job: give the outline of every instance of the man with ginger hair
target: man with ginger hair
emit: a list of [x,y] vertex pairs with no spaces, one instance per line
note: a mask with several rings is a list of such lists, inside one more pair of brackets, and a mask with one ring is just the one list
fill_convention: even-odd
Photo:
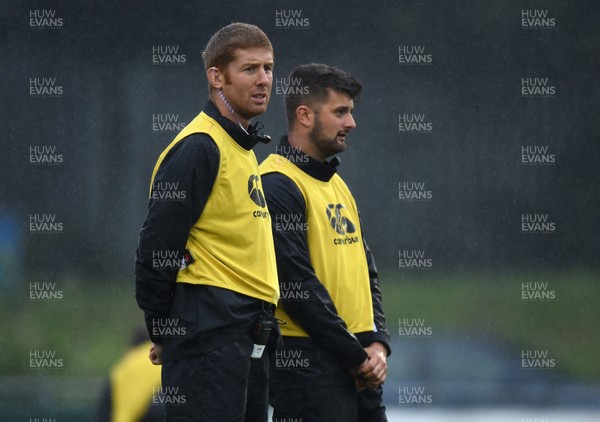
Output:
[[251,119],[266,112],[271,92],[274,61],[272,45],[263,31],[252,24],[233,23],[222,28],[209,40],[203,55],[209,90],[209,99],[203,111],[180,132],[160,156],[152,174],[148,212],[140,233],[136,259],[136,299],[144,314],[151,341],[150,358],[153,363],[162,366],[162,397],[168,421],[267,421],[268,367],[269,343],[276,339],[273,314],[279,295],[270,218],[265,202],[256,159],[252,148],[259,142],[268,142],[269,138],[258,133],[257,123],[251,125]]

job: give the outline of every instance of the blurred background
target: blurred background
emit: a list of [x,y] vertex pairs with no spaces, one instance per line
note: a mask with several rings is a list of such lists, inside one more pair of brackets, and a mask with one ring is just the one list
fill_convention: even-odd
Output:
[[[276,62],[272,96],[268,112],[259,118],[274,140],[286,132],[282,93],[293,83],[286,77],[297,64],[319,61],[349,70],[365,85],[355,110],[356,125],[339,169],[358,201],[365,235],[378,264],[393,347],[385,393],[392,420],[473,420],[600,420],[600,249],[599,140],[600,4],[594,1],[505,1],[403,2],[258,0],[251,2],[96,2],[88,4],[61,1],[9,2],[0,16],[2,67],[0,186],[0,414],[2,420],[91,420],[112,366],[124,355],[144,320],[133,296],[133,264],[138,232],[145,216],[151,171],[160,152],[203,107],[208,97],[200,53],[211,35],[226,24],[240,20],[261,26],[273,42]],[[259,162],[275,150],[276,141],[255,148]]]

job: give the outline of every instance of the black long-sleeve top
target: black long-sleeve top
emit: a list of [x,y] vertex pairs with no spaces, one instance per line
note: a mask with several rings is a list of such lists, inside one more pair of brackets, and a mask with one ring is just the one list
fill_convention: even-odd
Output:
[[[317,277],[311,263],[306,230],[287,231],[273,230],[279,279],[301,281],[303,289],[309,292],[307,301],[287,300],[281,299],[279,306],[283,306],[290,317],[299,323],[318,347],[337,359],[342,366],[350,368],[360,365],[366,358],[366,353],[363,348],[374,342],[381,342],[390,354],[390,337],[386,325],[378,279],[378,274],[373,255],[363,240],[368,265],[375,326],[373,331],[353,334],[349,332],[345,323],[339,315],[327,290]],[[296,184],[288,177],[280,173],[274,172],[262,176],[263,187],[272,221],[276,222],[279,216],[300,216],[299,221],[306,221],[306,204],[303,196]],[[286,137],[283,137],[278,151],[310,176],[322,181],[329,181],[335,173],[339,158],[323,163],[303,154],[298,150],[290,147]],[[293,338],[292,342],[301,341]]]
[[[156,343],[163,343],[164,337],[153,331],[153,324],[166,318],[176,318],[185,328],[186,335],[169,341],[169,348],[180,357],[200,352],[197,345],[201,343],[206,346],[217,341],[226,342],[228,331],[233,337],[251,321],[261,309],[261,301],[232,291],[211,286],[197,285],[176,282],[179,267],[154,265],[154,258],[159,251],[175,251],[177,261],[182,259],[191,228],[200,217],[215,183],[219,167],[220,155],[215,142],[206,134],[197,133],[188,136],[175,145],[163,160],[155,176],[153,185],[170,184],[176,187],[180,200],[163,200],[150,197],[147,215],[140,232],[135,267],[136,300],[143,311],[151,340]],[[243,129],[222,115],[212,102],[208,101],[204,110],[207,115],[216,120],[241,147],[250,150],[258,141],[258,137],[246,133]]]

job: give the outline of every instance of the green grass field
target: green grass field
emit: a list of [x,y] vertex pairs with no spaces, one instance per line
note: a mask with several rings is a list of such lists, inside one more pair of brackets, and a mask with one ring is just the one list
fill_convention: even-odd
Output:
[[[381,280],[388,325],[392,335],[398,335],[398,318],[425,318],[435,332],[460,330],[492,335],[503,341],[525,348],[550,350],[564,372],[582,380],[600,380],[600,305],[600,276],[595,273],[576,271],[561,273],[505,273],[440,274],[426,271],[400,273],[394,272],[382,273]],[[35,375],[39,373],[72,376],[105,376],[111,366],[126,349],[134,330],[142,326],[143,317],[135,302],[132,279],[108,283],[88,280],[84,283],[66,280],[56,282],[56,289],[63,291],[62,300],[30,301],[28,287],[12,294],[3,293],[0,302],[4,316],[0,321],[0,352],[4,358],[0,362],[0,374],[5,375]],[[63,367],[56,369],[31,369],[29,359],[31,350],[56,351],[56,357],[63,359]],[[547,289],[555,292],[555,299],[550,301],[523,301],[521,283],[548,282]]]
[[[495,337],[499,341],[524,349],[547,349],[558,362],[558,368],[564,373],[582,380],[600,380],[600,360],[597,352],[600,348],[600,278],[598,274],[580,271],[571,271],[563,273],[487,273],[446,275],[431,273],[407,273],[401,276],[382,274],[381,281],[388,326],[393,335],[397,335],[399,318],[424,318],[435,331],[466,331]],[[522,283],[547,283],[546,291],[553,292],[554,300],[522,300]]]

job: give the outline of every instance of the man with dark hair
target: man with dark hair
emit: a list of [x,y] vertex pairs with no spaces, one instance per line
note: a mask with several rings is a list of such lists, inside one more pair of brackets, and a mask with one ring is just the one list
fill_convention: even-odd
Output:
[[268,405],[268,353],[264,353],[268,340],[277,337],[269,334],[274,325],[273,311],[279,295],[270,218],[265,202],[256,159],[252,148],[260,141],[267,142],[269,138],[258,133],[257,124],[251,125],[250,120],[266,111],[272,87],[273,49],[265,33],[254,25],[235,23],[221,29],[210,39],[203,54],[209,87],[209,99],[203,111],[181,131],[160,156],[152,174],[148,212],[140,233],[136,259],[136,299],[143,311],[153,345],[150,350],[150,359],[155,364],[162,364],[162,391],[168,421],[267,421]]
[[356,125],[352,115],[355,101],[361,93],[362,85],[351,75],[339,69],[321,64],[301,65],[292,72],[289,79],[300,86],[285,98],[289,134],[283,138],[276,154],[270,155],[260,166],[265,195],[272,220],[281,296],[276,316],[282,320],[283,347],[278,348],[271,360],[270,402],[277,420],[297,419],[306,422],[337,421],[341,422],[386,421],[385,409],[382,403],[382,387],[387,371],[386,358],[391,353],[378,282],[378,275],[372,255],[363,238],[357,207],[351,192],[336,171],[340,158],[326,159],[345,150],[347,136]]

